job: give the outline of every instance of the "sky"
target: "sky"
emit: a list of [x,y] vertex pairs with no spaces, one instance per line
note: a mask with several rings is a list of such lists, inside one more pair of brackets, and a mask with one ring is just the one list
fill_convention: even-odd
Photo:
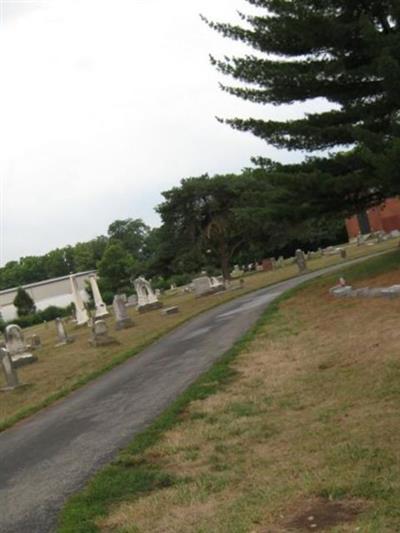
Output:
[[153,208],[162,201],[161,192],[179,184],[181,179],[204,174],[235,173],[250,165],[250,157],[261,155],[282,161],[297,160],[299,155],[279,152],[250,134],[234,131],[229,126],[218,123],[215,117],[260,117],[274,119],[301,117],[305,109],[296,106],[274,107],[247,103],[220,91],[218,82],[228,83],[210,64],[209,54],[219,57],[250,52],[242,43],[231,42],[208,28],[200,18],[200,12],[213,21],[239,22],[238,10],[248,13],[251,8],[245,0],[52,0],[44,1],[0,0],[0,184],[0,264],[26,256],[43,254],[54,248],[85,241],[107,232],[108,225],[116,219],[141,218],[152,227],[161,223]]

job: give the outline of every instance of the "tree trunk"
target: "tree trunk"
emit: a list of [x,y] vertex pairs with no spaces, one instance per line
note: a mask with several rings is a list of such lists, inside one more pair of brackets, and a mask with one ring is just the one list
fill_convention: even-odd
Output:
[[229,280],[231,279],[229,262],[230,254],[227,252],[225,244],[220,247],[220,253],[221,267],[222,273],[224,280]]

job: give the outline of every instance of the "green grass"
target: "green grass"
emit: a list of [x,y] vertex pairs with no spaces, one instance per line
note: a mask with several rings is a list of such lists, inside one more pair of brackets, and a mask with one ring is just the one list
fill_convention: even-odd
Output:
[[[191,482],[204,484],[207,494],[223,489],[229,482],[227,477],[229,466],[224,457],[228,450],[223,442],[216,444],[213,452],[208,459],[212,470],[221,474],[218,479],[201,476],[193,480],[183,479],[172,476],[156,463],[143,458],[144,452],[158,443],[168,430],[184,422],[190,404],[203,400],[229,386],[234,386],[238,373],[231,365],[238,355],[246,351],[254,340],[264,335],[268,325],[277,326],[272,335],[296,335],[299,326],[296,322],[289,327],[282,324],[279,309],[283,303],[310,286],[317,287],[337,279],[337,273],[304,284],[286,293],[270,305],[256,325],[245,335],[205,374],[191,386],[147,429],[135,437],[130,446],[120,453],[115,461],[95,475],[84,490],[71,498],[61,512],[58,533],[88,533],[98,531],[96,520],[107,515],[111,505],[129,499],[134,499],[163,487],[169,487]],[[379,479],[379,473],[393,465],[394,458],[384,450],[352,443],[333,447],[327,455],[333,469],[339,460],[345,467],[357,469],[357,479],[350,485],[324,483],[319,492],[323,497],[336,498],[350,495],[355,497],[384,499],[386,508],[391,508],[394,493],[387,478]],[[290,412],[302,411],[305,407],[297,394],[286,393],[278,399],[266,393],[261,406],[250,402],[233,402],[230,407],[230,414],[236,419],[246,419],[270,408],[275,408]],[[398,268],[400,263],[400,251],[372,259],[362,264],[342,269],[348,281],[360,281]],[[375,394],[397,394],[399,390],[397,383],[400,366],[394,366],[395,372],[388,367],[386,381]],[[322,424],[334,425],[335,416],[345,411],[337,406],[317,410],[317,420]],[[255,438],[268,439],[279,433],[278,429],[267,421],[255,433]],[[320,363],[319,373],[309,377],[312,386],[320,384],[321,376],[330,372],[332,362]],[[190,421],[205,420],[213,425],[212,416],[194,411],[189,414]],[[199,450],[190,446],[185,452],[187,459],[192,461],[198,458]],[[231,435],[241,435],[246,429],[232,427]],[[347,369],[334,369],[336,377],[349,373]],[[371,474],[377,479],[371,483]],[[368,531],[379,531],[379,529],[368,529]],[[259,494],[255,493],[254,498],[259,498]],[[379,525],[379,518],[374,523]]]

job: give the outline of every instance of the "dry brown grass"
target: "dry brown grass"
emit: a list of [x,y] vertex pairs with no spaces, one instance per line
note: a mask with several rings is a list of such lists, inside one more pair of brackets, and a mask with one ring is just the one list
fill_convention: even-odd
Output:
[[[400,426],[399,421],[400,393],[400,300],[340,300],[328,295],[328,281],[318,281],[281,305],[280,310],[266,325],[248,349],[239,356],[234,364],[239,376],[221,391],[205,400],[192,403],[179,424],[169,431],[158,444],[145,451],[142,459],[181,479],[175,485],[114,506],[107,518],[98,520],[100,531],[141,532],[279,532],[300,530],[294,526],[315,502],[341,501],[349,517],[329,531],[400,532],[400,516],[396,508],[400,493]],[[367,281],[370,286],[400,284],[400,270]]]
[[[111,364],[121,353],[137,350],[169,331],[187,319],[217,304],[227,301],[244,293],[297,275],[297,266],[291,265],[274,272],[254,274],[246,277],[244,290],[230,291],[201,299],[195,299],[193,295],[183,295],[167,296],[164,301],[166,305],[179,305],[180,314],[164,317],[157,311],[141,316],[135,311],[130,312],[136,324],[134,328],[117,332],[113,332],[113,319],[108,319],[111,334],[117,338],[120,344],[103,348],[93,348],[87,343],[91,332],[86,328],[75,329],[69,324],[68,332],[76,337],[75,343],[55,349],[56,339],[56,331],[53,323],[34,327],[24,331],[26,336],[36,333],[41,337],[43,348],[37,351],[39,362],[19,369],[20,380],[30,386],[5,394],[0,394],[0,426],[4,425],[11,417],[17,417],[28,409],[42,404],[47,398],[64,390],[69,390],[92,374],[100,371]],[[389,241],[372,247],[348,247],[348,259],[396,248],[397,241]],[[341,262],[338,256],[313,260],[309,262],[309,268],[313,270]],[[3,384],[3,375],[0,375],[0,388]]]

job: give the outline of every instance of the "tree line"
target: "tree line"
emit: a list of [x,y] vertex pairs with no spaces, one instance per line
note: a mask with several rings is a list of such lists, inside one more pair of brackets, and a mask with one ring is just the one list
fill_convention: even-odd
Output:
[[[204,20],[210,27],[226,38],[241,41],[248,46],[249,54],[220,59],[211,57],[211,64],[232,83],[222,84],[223,91],[266,109],[265,105],[315,104],[312,111],[295,120],[272,120],[266,110],[264,119],[236,117],[218,120],[240,131],[249,132],[278,148],[302,152],[307,157],[299,164],[280,164],[260,156],[254,158],[251,167],[236,175],[202,176],[184,178],[179,185],[163,193],[164,201],[156,208],[161,218],[161,227],[151,229],[140,220],[119,220],[110,225],[107,236],[101,236],[91,241],[55,250],[41,257],[28,257],[9,263],[0,270],[0,289],[79,271],[98,268],[103,289],[108,293],[130,287],[130,279],[140,273],[154,278],[156,283],[168,283],[203,270],[218,269],[227,277],[233,264],[254,262],[270,255],[290,255],[298,246],[310,249],[345,240],[344,217],[358,213],[388,197],[400,195],[400,3],[395,0],[245,0],[258,11],[252,15],[241,14],[241,23],[236,25]],[[329,111],[319,111],[317,103],[322,99],[332,105]]]

